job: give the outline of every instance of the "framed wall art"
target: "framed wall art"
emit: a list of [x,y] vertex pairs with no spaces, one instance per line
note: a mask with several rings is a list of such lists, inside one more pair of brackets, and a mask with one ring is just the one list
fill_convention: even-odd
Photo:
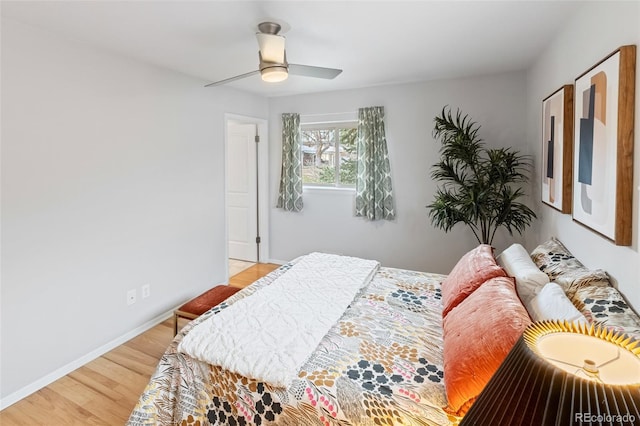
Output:
[[564,213],[571,213],[572,167],[573,158],[572,153],[574,128],[573,123],[573,85],[565,85],[542,101],[543,110],[542,149],[542,185],[541,189],[542,201],[546,204]]
[[633,161],[636,46],[622,46],[575,80],[575,99],[573,178],[573,196],[572,211],[574,220],[620,245],[631,245],[632,232]]

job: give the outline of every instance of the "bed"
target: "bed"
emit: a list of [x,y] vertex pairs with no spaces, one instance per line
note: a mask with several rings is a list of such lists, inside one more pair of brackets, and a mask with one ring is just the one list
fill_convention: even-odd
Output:
[[[640,318],[611,284],[605,271],[585,268],[558,240],[552,238],[529,253],[516,243],[494,258],[493,247],[481,244],[464,255],[447,275],[375,266],[370,272],[347,263],[354,259],[370,264],[367,260],[330,255],[330,263],[315,271],[308,261],[316,254],[304,256],[283,266],[239,292],[185,326],[169,346],[129,418],[128,425],[392,425],[454,425],[459,423],[527,326],[533,321],[550,319],[587,322],[640,339]],[[320,309],[339,313],[333,320],[318,316],[318,322],[329,324],[316,341],[307,342],[310,351],[283,376],[263,376],[271,371],[242,374],[245,360],[258,353],[263,335],[278,335],[270,327],[271,317],[289,316],[289,310],[303,313],[296,321],[305,323],[307,311],[315,303]],[[275,338],[274,352],[289,348],[279,355],[286,366],[288,350],[297,351],[298,337],[289,338],[286,331]],[[228,340],[245,333],[234,331],[236,322],[249,325],[248,345],[236,353],[234,345],[227,351]],[[289,292],[298,294],[299,299],[278,315],[265,313]],[[228,359],[202,358],[189,342],[198,342]],[[246,363],[278,367],[279,362],[264,360],[261,355]],[[282,287],[294,277],[302,278],[300,286]],[[351,276],[364,276],[361,284]],[[334,287],[324,285],[324,281],[334,281]],[[349,287],[354,294],[344,293]]]
[[344,314],[325,336],[287,389],[248,378],[195,359],[177,350],[179,343],[194,327],[242,299],[258,294],[294,266],[289,262],[185,326],[168,348],[130,417],[128,425],[173,424],[187,425],[206,424],[232,425],[267,424],[290,425],[383,425],[387,424],[428,425],[457,424],[457,417],[446,414],[441,408],[447,404],[443,382],[441,282],[443,275],[380,267],[366,286],[359,292]]

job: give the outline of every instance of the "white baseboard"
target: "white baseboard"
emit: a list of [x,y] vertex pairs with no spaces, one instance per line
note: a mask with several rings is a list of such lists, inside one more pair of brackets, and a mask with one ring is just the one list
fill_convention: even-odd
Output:
[[271,263],[276,264],[283,265],[289,262],[290,261],[286,261],[274,259],[270,259],[269,258],[268,263]]
[[173,309],[156,317],[136,328],[115,339],[79,358],[61,367],[13,393],[8,395],[0,400],[0,410],[3,410],[11,405],[54,382],[91,361],[103,355],[113,349],[125,343],[135,337],[173,316]]

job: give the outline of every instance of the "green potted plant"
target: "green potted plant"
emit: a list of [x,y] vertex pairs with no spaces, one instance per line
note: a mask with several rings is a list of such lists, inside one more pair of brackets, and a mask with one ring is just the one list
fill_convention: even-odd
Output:
[[536,216],[534,212],[519,200],[525,195],[522,185],[528,183],[531,158],[511,148],[486,148],[478,135],[480,126],[467,115],[463,115],[459,108],[454,117],[450,108],[444,107],[440,116],[435,117],[433,135],[441,144],[440,153],[442,159],[432,167],[431,177],[440,183],[432,203],[427,206],[432,224],[448,233],[458,223],[463,223],[470,227],[479,243],[491,245],[497,229],[504,227],[512,236],[514,231],[521,234]]

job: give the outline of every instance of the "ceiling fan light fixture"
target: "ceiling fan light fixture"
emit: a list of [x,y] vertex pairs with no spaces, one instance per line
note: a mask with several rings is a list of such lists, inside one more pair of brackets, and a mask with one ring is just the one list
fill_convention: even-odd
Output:
[[288,77],[288,72],[287,67],[283,66],[275,66],[271,67],[268,67],[261,70],[261,77],[263,81],[271,83],[280,82],[286,80]]
[[327,79],[332,79],[339,75],[343,70],[337,69],[288,63],[285,48],[285,37],[280,35],[281,25],[273,22],[263,22],[258,25],[259,32],[256,35],[259,46],[258,56],[259,60],[259,69],[204,85],[207,87],[216,86],[252,76],[260,73],[263,81],[270,83],[282,82],[288,78],[289,72],[294,75]]

